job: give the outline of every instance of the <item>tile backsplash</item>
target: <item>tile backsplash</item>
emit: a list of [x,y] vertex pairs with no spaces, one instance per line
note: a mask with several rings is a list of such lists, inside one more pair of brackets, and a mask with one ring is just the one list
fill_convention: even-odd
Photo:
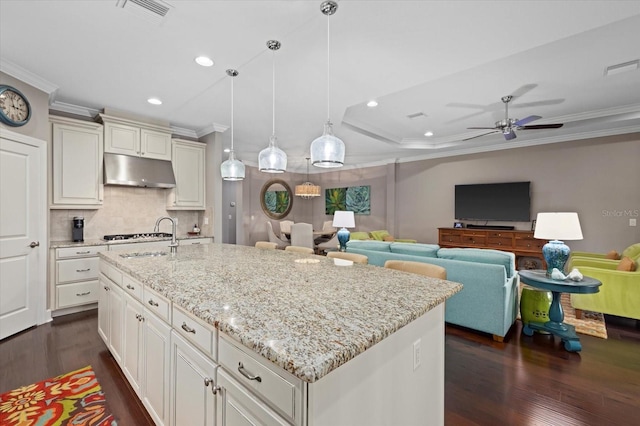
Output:
[[[104,202],[101,208],[93,210],[50,210],[50,241],[67,241],[72,239],[72,219],[76,216],[83,216],[85,221],[84,230],[84,240],[100,239],[106,234],[123,234],[152,232],[156,221],[160,216],[178,217],[177,236],[185,236],[197,223],[202,229],[202,234],[209,236],[201,223],[205,213],[200,211],[166,211],[167,189],[153,188],[143,188],[119,186],[104,186]],[[171,222],[165,219],[160,225],[160,232],[171,232]]]

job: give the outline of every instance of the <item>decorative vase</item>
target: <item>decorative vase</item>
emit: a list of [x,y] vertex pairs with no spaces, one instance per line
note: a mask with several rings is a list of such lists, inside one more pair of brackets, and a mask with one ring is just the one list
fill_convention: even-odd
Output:
[[524,325],[534,322],[544,323],[549,321],[549,309],[552,304],[552,292],[528,287],[523,287],[520,302],[520,307],[521,319]]

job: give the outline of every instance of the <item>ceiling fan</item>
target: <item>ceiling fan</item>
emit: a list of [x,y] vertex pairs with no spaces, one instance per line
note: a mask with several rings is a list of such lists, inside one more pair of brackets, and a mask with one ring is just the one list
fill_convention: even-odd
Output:
[[508,95],[501,98],[501,99],[505,106],[505,120],[497,121],[494,127],[470,127],[467,129],[491,129],[492,131],[465,139],[462,140],[464,141],[495,133],[501,132],[506,140],[511,140],[516,138],[515,130],[528,130],[551,129],[559,128],[563,126],[562,122],[557,124],[533,125],[525,125],[528,123],[541,118],[541,116],[533,115],[518,120],[518,119],[509,118],[508,109],[509,102],[513,99],[513,95]]

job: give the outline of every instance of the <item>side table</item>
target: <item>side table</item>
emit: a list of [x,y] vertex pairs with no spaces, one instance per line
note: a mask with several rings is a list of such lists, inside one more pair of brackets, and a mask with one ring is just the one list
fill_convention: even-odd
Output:
[[582,281],[562,280],[556,280],[546,276],[546,271],[542,270],[524,270],[519,272],[522,282],[533,287],[551,291],[553,296],[552,302],[549,311],[549,321],[545,322],[531,322],[523,327],[523,333],[528,336],[532,336],[535,330],[546,331],[561,338],[567,351],[574,352],[580,351],[582,347],[574,326],[564,323],[564,313],[560,301],[561,293],[576,293],[589,294],[599,292],[600,281],[585,276]]

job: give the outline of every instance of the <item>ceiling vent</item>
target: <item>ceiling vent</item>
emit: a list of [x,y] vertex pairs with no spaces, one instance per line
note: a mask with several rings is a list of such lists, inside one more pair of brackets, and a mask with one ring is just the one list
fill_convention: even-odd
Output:
[[610,66],[605,69],[604,76],[606,77],[618,74],[629,71],[632,71],[640,69],[640,60],[636,59],[636,60]]
[[412,119],[422,118],[426,118],[428,116],[422,112],[418,112],[411,114],[407,115],[407,118]]
[[161,23],[169,12],[171,7],[168,3],[158,0],[117,0],[116,6],[124,9],[138,16],[155,23]]

